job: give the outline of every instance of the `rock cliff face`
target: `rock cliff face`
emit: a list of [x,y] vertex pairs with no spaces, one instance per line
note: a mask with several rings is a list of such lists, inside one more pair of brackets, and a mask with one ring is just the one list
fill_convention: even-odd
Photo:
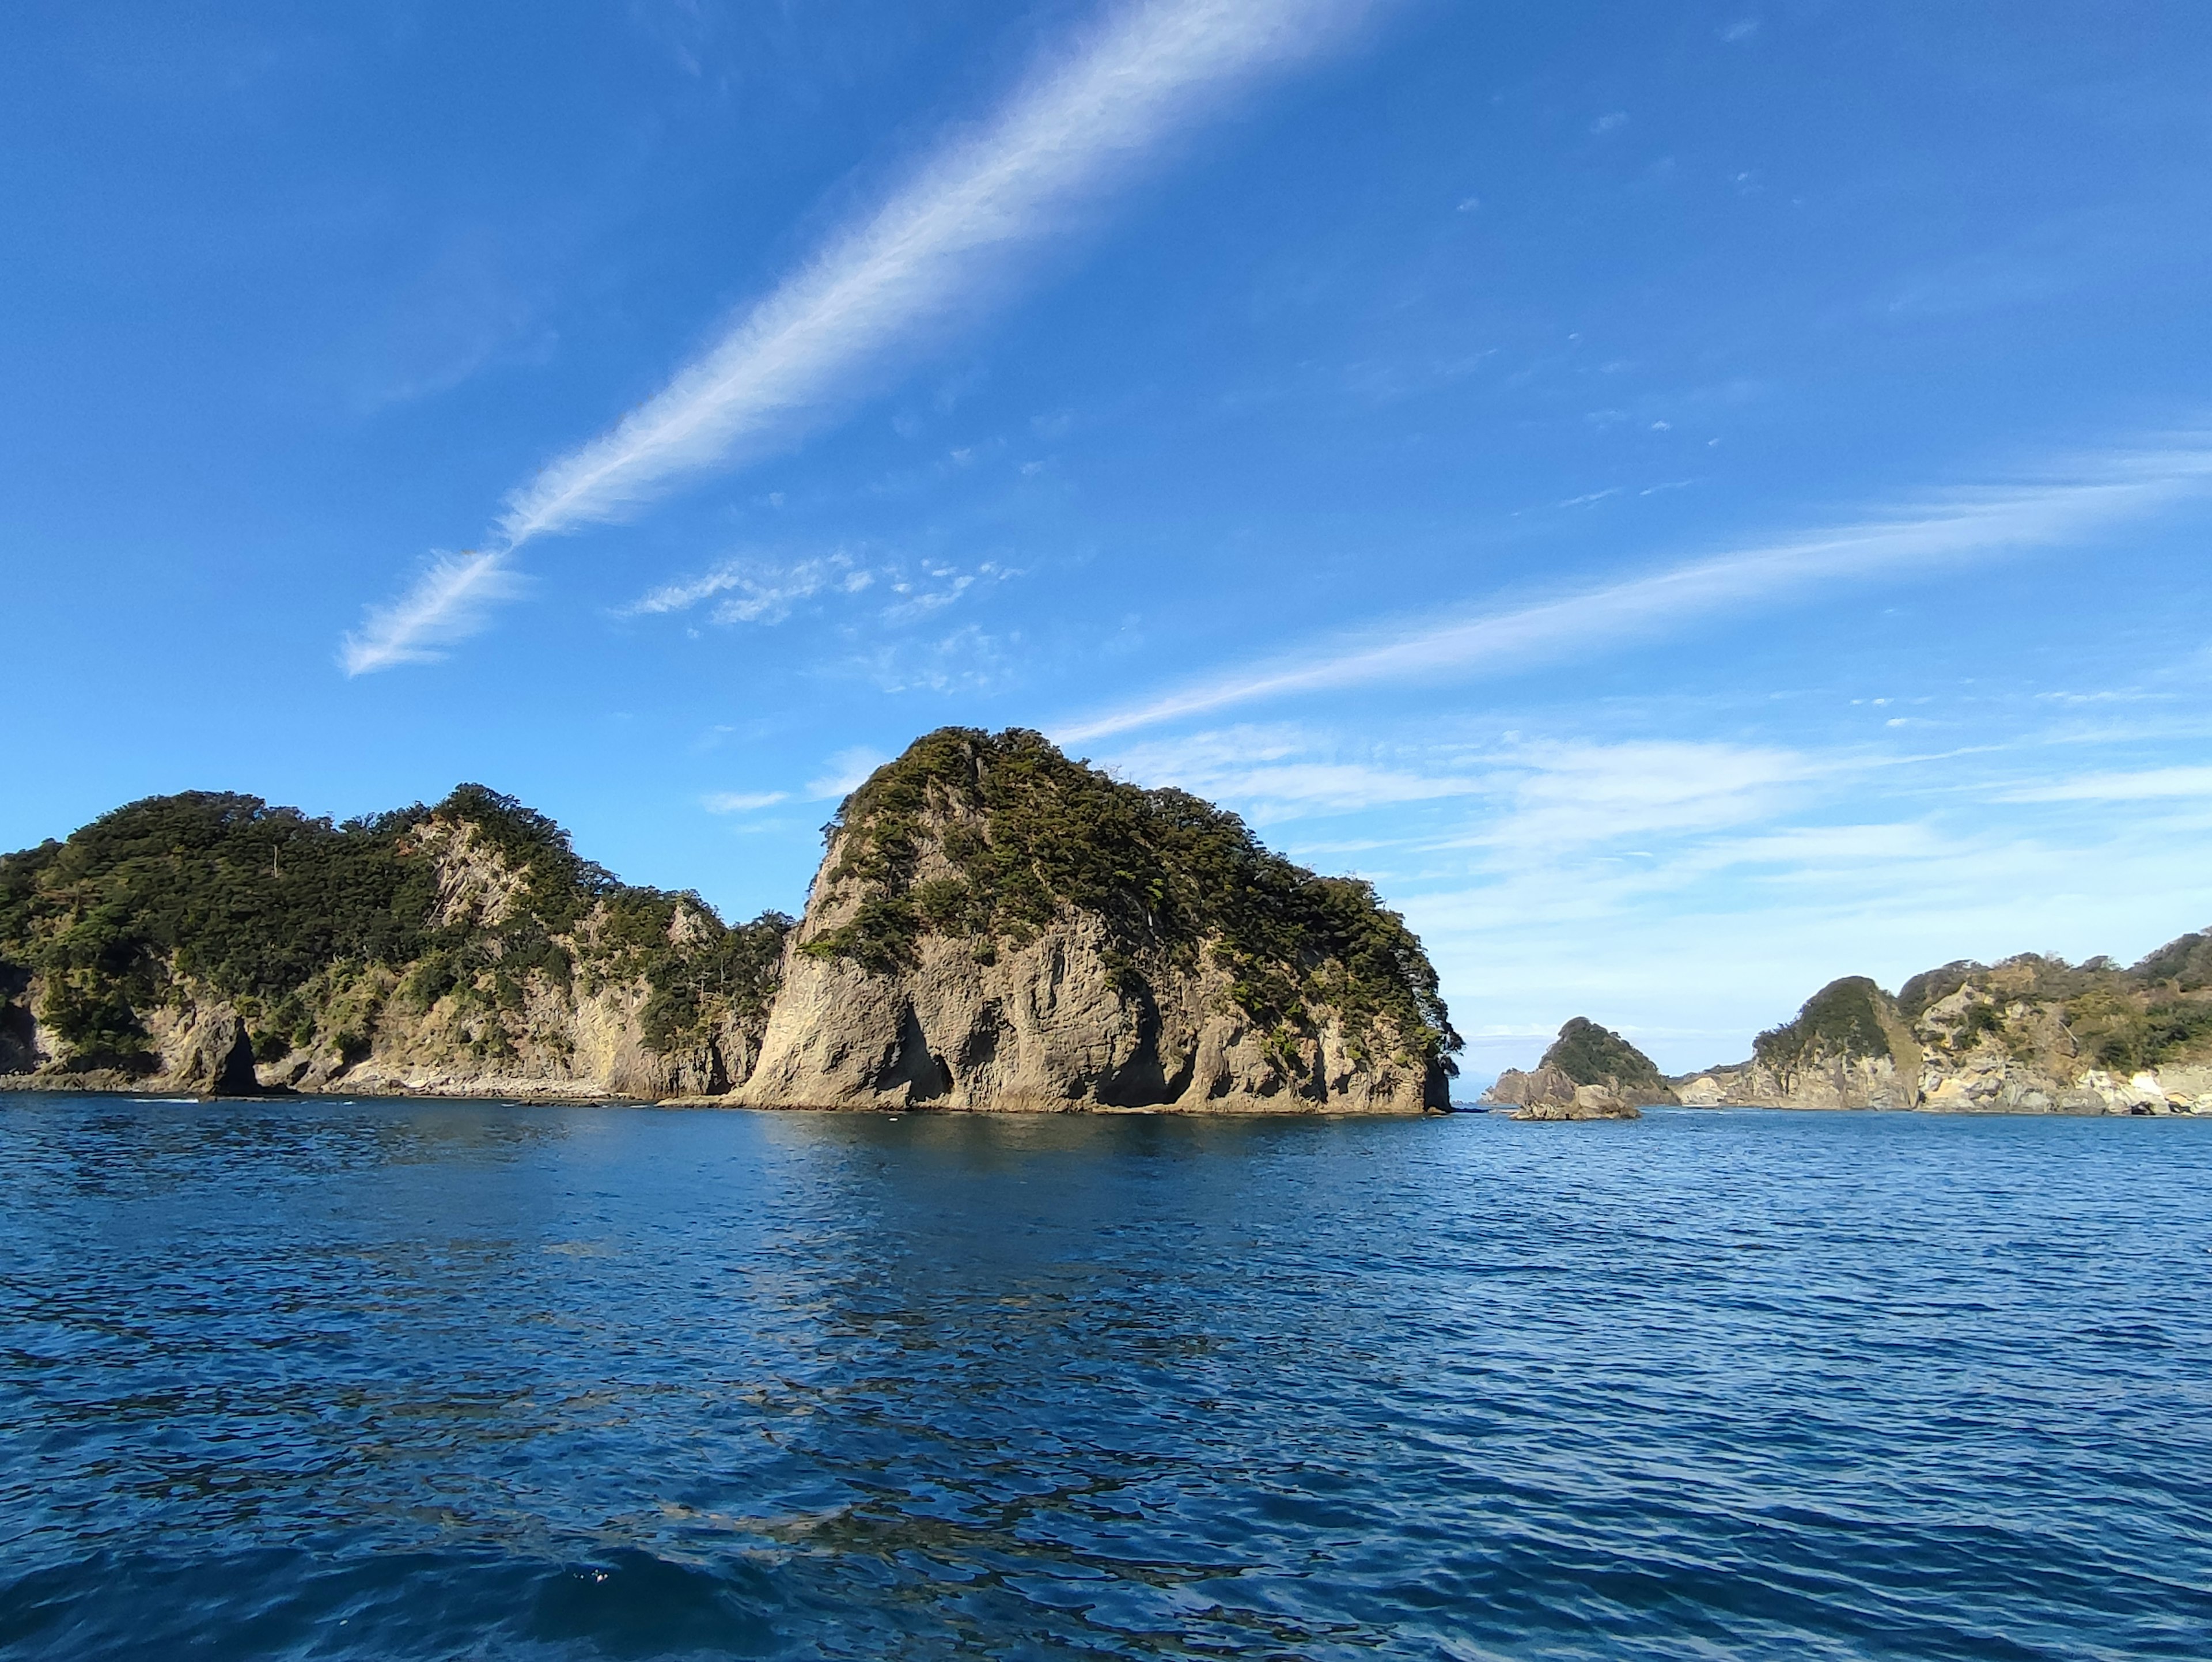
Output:
[[1962,960],[1912,977],[1894,998],[1863,977],[1838,981],[1814,995],[1794,1022],[1759,1036],[1751,1060],[1674,1081],[1682,1102],[1694,1106],[1923,1109],[1941,1111],[2108,1113],[2212,1112],[2212,937],[2191,934],[2125,970],[2101,958],[2079,966],[2030,953],[1991,966]]
[[579,857],[551,821],[480,787],[464,786],[441,804],[337,825],[246,797],[198,793],[131,804],[60,842],[0,859],[0,1084],[224,1094],[262,1092],[696,1099],[791,1107],[1127,1108],[1408,1112],[1445,1106],[1454,1036],[1420,945],[1363,883],[1317,878],[1260,849],[1238,820],[1180,792],[1137,790],[1062,757],[1036,734],[948,730],[923,739],[846,802],[801,926],[776,913],[728,928],[696,896],[629,886]]
[[0,859],[0,1074],[40,1086],[228,1094],[274,1091],[593,1098],[722,1092],[746,1076],[756,1056],[788,920],[770,914],[754,924],[726,928],[697,898],[623,886],[576,856],[552,823],[480,787],[464,787],[442,804],[337,826],[241,797],[197,793],[131,804],[60,843]]
[[1638,1105],[1672,1104],[1677,1100],[1650,1059],[1618,1034],[1582,1016],[1570,1019],[1533,1071],[1507,1070],[1484,1095],[1484,1104],[1514,1106],[1513,1118],[1527,1120],[1571,1120],[1640,1117]]
[[1066,758],[1035,733],[949,729],[925,737],[848,799],[787,954],[757,1066],[738,1096],[757,1105],[999,1110],[1128,1109],[1410,1113],[1448,1105],[1449,1053],[1458,1047],[1420,945],[1364,884],[1316,877],[1261,849],[1238,820],[1178,791],[1140,791]]

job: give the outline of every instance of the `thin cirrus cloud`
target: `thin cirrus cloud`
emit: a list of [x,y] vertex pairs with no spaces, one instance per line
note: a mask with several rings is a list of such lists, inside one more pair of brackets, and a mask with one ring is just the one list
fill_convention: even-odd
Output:
[[2081,461],[2027,485],[1953,492],[1933,502],[1526,605],[1243,667],[1127,706],[1059,725],[1052,735],[1061,743],[1079,743],[1271,698],[1409,680],[1509,673],[1528,667],[1540,652],[1577,651],[1656,635],[1688,620],[1784,600],[1825,585],[1875,577],[1907,569],[1997,557],[2053,545],[2146,514],[2212,487],[2212,441],[2192,434],[2189,442]]
[[702,804],[708,812],[720,814],[732,814],[753,812],[788,801],[788,793],[779,791],[750,793],[736,792],[710,793],[702,798]]
[[648,616],[684,612],[710,599],[716,601],[709,614],[716,623],[780,623],[789,617],[794,606],[827,593],[857,594],[873,586],[878,575],[842,552],[783,564],[757,560],[731,560],[701,576],[659,587],[621,611],[621,616]]
[[807,782],[805,791],[809,801],[823,801],[843,797],[866,781],[876,769],[891,758],[885,754],[866,746],[854,746],[836,752],[827,759],[825,774]]
[[703,575],[656,587],[614,614],[623,618],[679,613],[714,600],[707,616],[716,624],[776,624],[787,619],[800,604],[819,598],[855,597],[872,592],[883,597],[878,617],[888,624],[915,623],[954,604],[981,586],[986,588],[1022,575],[1022,570],[988,560],[967,569],[940,559],[885,560],[871,566],[842,551],[783,563],[758,557],[727,560]]
[[[1004,296],[1033,257],[1185,130],[1248,83],[1316,55],[1387,0],[1139,0],[1120,9],[1079,48],[1036,73],[981,130],[947,144],[881,207],[831,240],[652,398],[605,433],[554,461],[508,497],[494,548],[469,557],[483,595],[529,539],[629,515],[693,474],[744,464],[787,447],[914,361],[928,345]],[[427,578],[404,598],[375,612],[341,654],[351,675],[422,660],[483,624],[483,606],[447,602],[449,588]]]
[[2080,776],[2045,785],[2017,788],[2006,793],[2000,800],[2014,803],[2081,801],[2085,802],[2148,801],[2160,800],[2212,798],[2212,766],[2179,766],[2128,772],[2105,772]]
[[447,647],[481,630],[490,609],[520,591],[520,575],[496,553],[438,554],[413,588],[397,600],[369,609],[360,629],[343,637],[339,657],[347,674],[354,676],[403,664],[434,661]]

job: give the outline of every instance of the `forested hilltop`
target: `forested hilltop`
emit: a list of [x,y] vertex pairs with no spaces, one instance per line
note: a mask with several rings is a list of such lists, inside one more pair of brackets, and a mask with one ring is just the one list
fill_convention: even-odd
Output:
[[1238,818],[1179,789],[1142,789],[1066,756],[1035,731],[947,728],[925,736],[865,782],[842,806],[791,954],[747,1099],[838,1107],[933,1104],[969,1108],[1178,1108],[1214,1111],[1414,1112],[1447,1105],[1455,1035],[1422,943],[1364,881],[1317,875],[1263,848]]
[[538,1093],[653,1095],[722,1089],[750,1066],[791,920],[775,913],[730,928],[698,896],[626,885],[575,853],[561,827],[510,798],[471,783],[439,802],[339,824],[245,795],[198,792],[148,799],[112,812],[67,838],[0,858],[0,1072],[112,1088],[146,1082],[186,1089],[525,1090]]
[[2052,955],[2021,954],[1992,965],[1961,959],[1909,978],[1893,996],[1865,977],[1842,977],[1814,994],[1794,1020],[1758,1036],[1751,1060],[1673,1081],[1686,1104],[2104,1113],[2212,1112],[2212,934],[2186,934],[2126,968],[2105,957],[2075,965]]
[[1444,1105],[1456,1038],[1420,941],[1364,882],[1316,875],[1265,849],[1237,817],[1179,790],[1141,790],[1062,755],[1036,733],[947,728],[921,738],[842,805],[803,924],[776,912],[728,926],[696,894],[628,886],[580,855],[551,819],[477,784],[439,802],[339,824],[243,795],[189,792],[123,807],[61,841],[0,858],[0,1077],[82,1088],[722,1099],[774,1106],[1140,1107],[1415,1112]]

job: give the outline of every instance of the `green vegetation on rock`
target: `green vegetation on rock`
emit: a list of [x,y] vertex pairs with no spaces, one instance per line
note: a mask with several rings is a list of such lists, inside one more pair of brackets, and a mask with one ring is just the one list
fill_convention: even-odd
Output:
[[1565,1023],[1540,1060],[1540,1068],[1556,1068],[1577,1085],[1609,1085],[1632,1100],[1672,1101],[1672,1093],[1655,1062],[1619,1034],[1579,1015]]
[[1753,1042],[1755,1058],[1786,1078],[1805,1066],[1824,1061],[1866,1059],[1890,1055],[1890,1043],[1884,1020],[1891,1000],[1874,981],[1865,977],[1846,977],[1831,983],[1806,1001],[1795,1021],[1759,1034]]
[[[1356,1041],[1387,1026],[1411,1061],[1443,1063],[1461,1045],[1438,992],[1437,976],[1417,938],[1362,880],[1318,876],[1261,848],[1239,818],[1178,789],[1140,789],[1066,757],[1035,731],[946,728],[924,736],[848,797],[829,831],[843,852],[826,879],[859,897],[852,919],[805,948],[884,973],[908,961],[925,935],[963,939],[986,962],[1004,945],[1021,947],[1068,909],[1094,913],[1106,923],[1133,989],[1143,981],[1139,959],[1154,952],[1186,963],[1204,953],[1231,975],[1233,999],[1261,1030],[1286,1036],[1310,1029],[1322,1005],[1339,1011]],[[925,851],[933,848],[945,868],[921,875]]]
[[[732,929],[696,896],[626,886],[574,852],[567,833],[548,818],[480,785],[463,785],[442,802],[337,824],[240,794],[198,792],[143,800],[112,812],[61,842],[0,857],[0,996],[17,997],[36,979],[41,1022],[69,1048],[71,1067],[149,1070],[145,1016],[194,985],[231,1002],[252,1023],[254,1054],[264,1062],[321,1043],[345,1054],[365,1054],[380,1011],[393,997],[423,1010],[445,999],[492,1016],[520,1009],[529,985],[641,977],[651,989],[643,1018],[647,1044],[671,1047],[693,1036],[711,999],[747,1014],[764,1013],[789,919],[775,913]],[[439,839],[459,836],[507,882],[495,914],[441,915]],[[486,1020],[483,1044],[500,1045],[502,1024]]]
[[2084,1056],[2111,1072],[2124,1075],[2172,1062],[2201,1060],[2212,1054],[2212,1000],[2163,998],[2149,995],[2123,983],[2091,988],[2069,999],[2064,1007],[2065,1020]]
[[2055,1005],[2082,1059],[2113,1073],[2127,1075],[2171,1062],[2202,1060],[2212,1054],[2212,1001],[2200,996],[2212,989],[2212,936],[2194,933],[2178,937],[2126,970],[2101,956],[2075,965],[2050,954],[2020,954],[1995,965],[1960,959],[1908,979],[1898,996],[1899,1008],[1907,1020],[1919,1020],[1929,1008],[1964,990],[1969,1001],[1949,1031],[1949,1048],[1962,1053],[1987,1040],[2014,1043],[2005,1010],[2021,1006]]
[[2192,993],[2212,989],[2212,934],[2191,932],[2149,953],[2128,973],[2132,978],[2147,984],[2170,981],[2179,992]]

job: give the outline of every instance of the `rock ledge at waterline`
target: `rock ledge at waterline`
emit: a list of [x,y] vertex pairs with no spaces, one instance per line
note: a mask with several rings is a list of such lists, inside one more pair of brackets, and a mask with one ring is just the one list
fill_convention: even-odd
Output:
[[1261,849],[1237,819],[1178,790],[1141,791],[1066,758],[1035,733],[941,730],[878,771],[842,807],[801,921],[775,913],[727,927],[698,896],[627,886],[576,855],[557,825],[480,786],[463,786],[442,803],[337,825],[243,796],[196,792],[130,804],[60,842],[0,858],[0,1083],[46,1088],[675,1100],[797,1107],[1412,1112],[1445,1107],[1456,1040],[1420,943],[1362,882],[1316,877]]

